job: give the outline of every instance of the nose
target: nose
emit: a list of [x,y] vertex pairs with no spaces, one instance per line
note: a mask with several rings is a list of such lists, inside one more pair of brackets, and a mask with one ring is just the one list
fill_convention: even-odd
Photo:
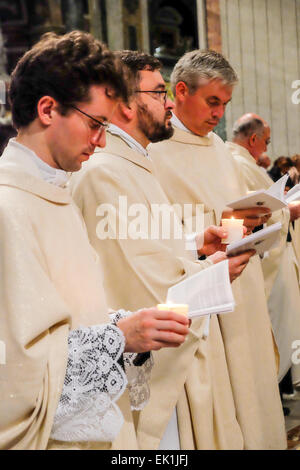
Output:
[[225,107],[223,106],[218,106],[217,108],[213,109],[212,113],[212,117],[214,118],[218,118],[220,120],[223,116],[225,111]]
[[171,99],[167,98],[166,102],[165,103],[165,109],[173,110],[175,107],[175,105]]
[[106,132],[105,128],[101,128],[96,131],[97,132],[92,133],[90,140],[92,145],[95,146],[97,146],[103,148],[106,146]]

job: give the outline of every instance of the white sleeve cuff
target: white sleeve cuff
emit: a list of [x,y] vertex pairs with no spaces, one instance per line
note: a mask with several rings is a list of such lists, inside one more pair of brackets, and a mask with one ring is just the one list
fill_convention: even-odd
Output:
[[116,403],[126,388],[127,380],[124,370],[118,362],[122,355],[125,347],[125,339],[123,333],[114,325],[106,324],[87,328],[82,327],[70,332],[68,340],[69,352],[67,367],[63,389],[55,416],[51,436],[53,440],[78,442],[87,441],[111,442],[116,438],[123,424],[123,416]]
[[198,252],[197,248],[196,239],[197,233],[193,233],[189,234],[185,234],[185,249],[191,252],[195,260],[198,260]]

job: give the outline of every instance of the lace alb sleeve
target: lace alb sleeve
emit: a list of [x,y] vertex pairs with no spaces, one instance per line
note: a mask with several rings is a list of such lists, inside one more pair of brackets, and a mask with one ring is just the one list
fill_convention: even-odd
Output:
[[81,327],[70,332],[68,340],[69,353],[66,373],[62,392],[54,420],[51,436],[54,440],[79,442],[84,441],[101,441],[108,442],[113,441],[118,434],[123,424],[123,416],[116,402],[125,390],[127,383],[125,372],[118,362],[122,355],[125,347],[125,339],[121,330],[114,325],[107,324],[85,328]]
[[[142,354],[130,353],[124,353],[123,356],[124,364],[128,382],[127,388],[128,386],[131,408],[133,410],[140,410],[144,408],[149,401],[150,393],[149,384],[151,372],[154,361],[151,353]],[[123,310],[119,310],[110,314],[111,321],[114,325],[122,318],[124,318],[132,314],[132,312]],[[137,356],[144,356],[146,360],[141,360],[142,364],[137,366],[133,363],[136,362]]]

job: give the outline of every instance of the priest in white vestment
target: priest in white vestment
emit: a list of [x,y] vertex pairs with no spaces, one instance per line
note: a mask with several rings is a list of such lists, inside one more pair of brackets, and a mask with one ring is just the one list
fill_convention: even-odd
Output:
[[[1,158],[0,171],[1,295],[0,340],[5,346],[5,361],[1,356],[0,405],[0,448],[14,450],[73,449],[138,449],[131,409],[142,409],[149,397],[148,381],[152,358],[143,356],[143,365],[135,365],[135,358],[141,363],[141,357],[131,353],[141,353],[167,346],[175,347],[182,344],[188,332],[188,319],[172,312],[160,312],[155,308],[133,313],[121,310],[109,316],[103,286],[103,280],[96,253],[90,245],[82,217],[66,189],[67,171],[77,171],[97,145],[105,145],[104,121],[110,117],[119,100],[129,97],[122,70],[112,53],[87,33],[73,32],[62,37],[52,33],[47,35],[20,60],[12,76],[10,91],[13,121],[18,131],[17,138],[10,141]],[[64,82],[75,84],[72,91],[63,90]]]
[[[266,254],[262,262],[267,294],[269,311],[280,356],[279,382],[282,379],[292,365],[293,343],[300,338],[300,295],[297,268],[298,264],[292,243],[287,240],[288,230],[291,226],[290,221],[296,220],[300,213],[300,203],[291,203],[288,208],[275,212],[268,222],[269,225],[280,221],[283,226],[280,246]],[[260,154],[265,151],[270,140],[270,127],[262,118],[252,113],[248,113],[237,120],[233,128],[233,142],[227,142],[226,146],[239,166],[246,182],[248,191],[254,191],[262,189],[268,189],[273,183],[272,179],[257,164]],[[294,374],[298,373],[294,368]]]
[[[251,228],[258,224],[258,220],[251,218],[260,215],[257,209],[246,211],[226,211],[226,203],[244,196],[247,190],[246,184],[242,175],[221,139],[212,131],[223,115],[226,105],[230,101],[237,78],[230,65],[222,55],[212,51],[193,51],[186,54],[178,61],[171,75],[171,84],[175,99],[175,107],[172,120],[176,132],[170,140],[151,145],[148,152],[155,163],[157,176],[171,203],[190,204],[204,204],[206,225],[219,224],[222,218],[235,217],[244,219],[244,224]],[[218,317],[224,345],[237,414],[237,418],[243,434],[245,449],[282,449],[286,447],[284,422],[277,381],[276,353],[264,289],[264,280],[259,257],[255,256],[250,261],[240,278],[232,285],[237,305],[234,313]],[[259,217],[261,225],[264,221],[265,217]]]
[[[165,84],[159,71],[160,65],[158,60],[146,54],[129,51],[120,54],[123,61],[135,73],[137,96],[128,106],[120,105],[112,119],[105,149],[98,149],[81,171],[73,175],[70,181],[73,196],[84,217],[91,242],[98,253],[105,271],[105,288],[110,304],[115,308],[121,305],[131,309],[141,305],[145,306],[165,302],[168,288],[210,265],[212,260],[198,261],[185,248],[184,240],[175,238],[172,231],[166,239],[161,235],[152,239],[144,226],[140,228],[140,236],[133,238],[114,232],[128,215],[120,212],[120,197],[125,198],[129,212],[138,207],[144,207],[155,230],[159,225],[154,216],[155,205],[172,209],[168,200],[155,175],[153,164],[146,149],[148,142],[170,137],[172,130],[169,122],[173,105],[166,97]],[[190,334],[182,347],[177,350],[164,350],[155,354],[155,364],[151,377],[151,395],[148,405],[137,417],[137,433],[139,445],[143,449],[244,449],[244,442],[237,419],[228,372],[225,351],[217,319],[213,314],[210,323],[200,318],[193,320]],[[233,273],[238,274],[245,268],[248,257],[243,261],[238,257],[229,261]],[[112,207],[116,209],[116,216],[112,213],[105,226],[102,219],[105,211]],[[106,234],[100,231],[101,226],[106,230]]]

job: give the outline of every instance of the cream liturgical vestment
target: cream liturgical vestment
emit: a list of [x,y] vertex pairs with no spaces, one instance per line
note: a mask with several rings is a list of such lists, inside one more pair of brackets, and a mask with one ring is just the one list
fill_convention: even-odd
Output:
[[298,281],[300,286],[300,219],[297,219],[294,223],[294,227],[290,228],[292,239],[293,246],[295,251],[297,262],[297,267]]
[[[154,233],[159,226],[154,214],[155,207],[163,205],[170,209],[169,201],[153,173],[153,163],[139,152],[134,150],[120,137],[107,133],[107,148],[97,150],[79,173],[73,175],[70,182],[73,196],[84,217],[91,242],[99,254],[105,273],[105,289],[110,305],[114,308],[121,306],[130,309],[154,306],[158,303],[165,303],[168,288],[209,265],[208,261],[199,262],[193,260],[186,251],[183,239],[175,239],[172,234],[164,239],[160,236],[151,237],[151,227]],[[203,339],[203,330],[207,320],[194,319],[186,342],[177,349],[167,348],[154,353],[154,363],[150,384],[150,401],[137,418],[137,432],[140,449],[158,449],[176,404],[181,449],[243,449],[243,441],[236,417],[223,344],[217,320],[213,315],[210,326],[210,333],[207,339]],[[132,237],[132,223],[142,211],[146,216],[148,226],[139,218],[141,237]],[[106,217],[106,237],[103,231],[103,215],[116,207],[116,216]],[[128,236],[123,232],[125,220],[128,224]],[[120,234],[120,223],[123,227]],[[117,226],[113,226],[116,218]]]
[[[283,378],[292,364],[291,358],[293,352],[292,345],[294,341],[300,339],[300,293],[297,274],[297,262],[292,243],[286,241],[287,237],[289,222],[289,209],[275,212],[269,220],[268,225],[280,221],[283,225],[281,242],[278,248],[271,250],[263,260],[262,264],[266,287],[269,311],[276,341],[280,355],[279,381]],[[230,141],[225,144],[233,156],[239,167],[241,172],[245,178],[248,190],[268,189],[273,183],[272,179],[258,166],[248,150],[241,146]]]
[[[264,289],[264,281],[259,258],[254,256],[243,273],[232,285],[236,304],[235,312],[218,316],[224,344],[238,421],[242,430],[246,449],[285,449],[286,443],[283,414],[278,390],[276,365],[272,333]],[[200,137],[177,127],[171,140],[151,145],[148,151],[156,166],[156,173],[171,203],[190,204],[204,204],[206,226],[213,224],[219,224],[221,216],[227,202],[240,198],[246,193],[246,187],[242,176],[222,140],[212,132],[205,137]]]
[[[110,323],[104,292],[102,287],[103,281],[96,254],[90,245],[82,217],[66,189],[55,186],[28,172],[28,166],[33,164],[23,151],[10,149],[10,163],[0,162],[0,230],[1,242],[0,253],[1,259],[0,308],[0,339],[6,350],[6,364],[0,364],[0,449],[34,450],[53,449],[108,449],[112,447],[110,442],[84,443],[61,442],[49,440],[65,377],[68,355],[68,340],[69,330],[104,323]],[[117,440],[122,448],[137,448],[136,439],[127,392],[120,399],[118,403],[125,420],[121,433]]]
[[[292,242],[296,257],[296,264],[297,274],[299,287],[300,289],[300,219],[297,219],[294,223],[294,227],[290,227],[290,231],[292,239]],[[296,364],[293,364],[292,369],[292,378],[294,385],[300,385],[300,363]],[[294,349],[299,348],[300,340],[299,336],[296,344],[294,344]],[[299,360],[299,354],[296,359],[297,363]]]

